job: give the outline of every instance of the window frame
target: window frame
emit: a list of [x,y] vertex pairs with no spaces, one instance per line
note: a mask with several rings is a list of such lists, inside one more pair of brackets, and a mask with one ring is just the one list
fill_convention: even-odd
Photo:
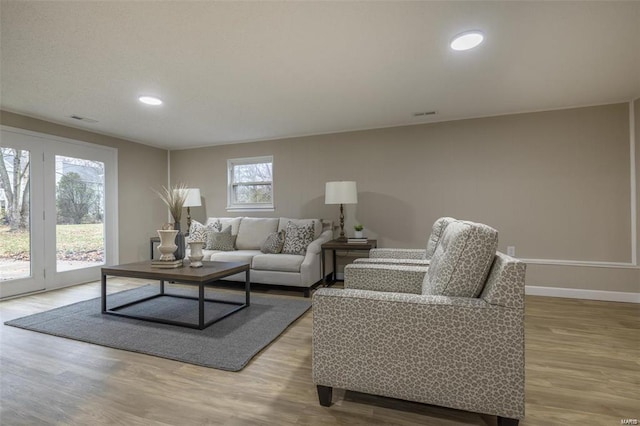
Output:
[[[274,196],[275,192],[273,175],[274,167],[274,155],[268,156],[250,157],[227,159],[227,211],[275,211],[275,203]],[[263,184],[271,186],[271,203],[234,203],[233,199],[234,187],[242,184],[247,185]],[[270,182],[248,182],[238,183],[234,182],[234,168],[238,166],[254,164],[259,164],[262,163],[270,163],[272,175]]]

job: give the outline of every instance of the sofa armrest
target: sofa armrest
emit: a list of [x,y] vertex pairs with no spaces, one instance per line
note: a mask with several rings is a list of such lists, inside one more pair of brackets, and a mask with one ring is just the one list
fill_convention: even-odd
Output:
[[424,277],[428,268],[424,267],[399,265],[355,264],[350,264],[345,267],[344,274],[344,285],[345,289],[355,289],[388,292],[421,294]]
[[481,299],[392,293],[326,288],[317,290],[313,297],[313,380],[315,384],[472,411],[487,413],[516,419],[524,417],[524,310],[491,305]]
[[300,268],[301,278],[301,282],[305,283],[310,285],[322,279],[321,245],[329,241],[333,238],[333,230],[326,230],[317,239],[310,243],[307,248],[306,253]]
[[407,259],[425,259],[426,250],[422,249],[409,249],[387,248],[376,248],[370,250],[369,255],[370,258],[384,258]]
[[353,263],[360,264],[365,264],[372,265],[370,264],[391,265],[398,265],[417,266],[421,266],[428,267],[430,263],[430,260],[422,259],[398,258],[360,258],[356,259],[355,258]]
[[320,236],[309,244],[306,251],[307,255],[311,254],[312,255],[321,254],[321,245],[331,240],[333,235],[333,230],[328,230],[323,232],[322,232]]

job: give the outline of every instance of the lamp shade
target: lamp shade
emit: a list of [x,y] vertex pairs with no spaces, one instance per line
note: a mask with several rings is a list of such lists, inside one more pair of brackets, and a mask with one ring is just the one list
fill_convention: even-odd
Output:
[[357,189],[355,181],[335,181],[335,182],[326,182],[325,199],[325,204],[357,204]]
[[201,199],[200,190],[197,188],[186,188],[187,194],[183,207],[192,207],[201,206]]

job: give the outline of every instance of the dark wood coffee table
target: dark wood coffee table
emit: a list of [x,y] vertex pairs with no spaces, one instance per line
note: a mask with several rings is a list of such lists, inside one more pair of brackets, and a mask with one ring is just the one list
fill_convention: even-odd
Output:
[[[200,268],[193,268],[186,266],[171,269],[155,268],[151,266],[151,261],[138,262],[102,268],[101,279],[101,310],[103,314],[114,315],[131,318],[198,329],[203,329],[220,320],[250,305],[250,267],[249,263],[231,262],[203,262],[204,266]],[[171,297],[198,300],[199,318],[198,324],[154,317],[126,314],[118,311],[127,307],[159,297]],[[158,280],[160,284],[159,293],[157,294],[107,309],[107,276],[115,276]],[[205,287],[221,279],[245,271],[245,303],[227,301],[215,299],[208,299],[204,297]],[[194,297],[165,293],[165,281],[197,285],[199,290],[199,297]],[[223,313],[205,322],[205,302],[212,302],[237,305],[235,309]]]

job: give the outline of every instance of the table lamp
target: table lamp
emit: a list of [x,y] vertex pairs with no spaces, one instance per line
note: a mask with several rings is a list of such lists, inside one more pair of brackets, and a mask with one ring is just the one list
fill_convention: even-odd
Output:
[[200,190],[197,188],[186,188],[187,194],[183,207],[187,207],[187,232],[189,232],[191,225],[190,207],[194,207],[201,206],[201,199]]
[[344,232],[344,215],[343,204],[357,204],[357,189],[355,181],[336,181],[334,182],[327,182],[325,190],[325,204],[340,204],[340,237],[336,240],[341,241],[346,241],[347,239]]

